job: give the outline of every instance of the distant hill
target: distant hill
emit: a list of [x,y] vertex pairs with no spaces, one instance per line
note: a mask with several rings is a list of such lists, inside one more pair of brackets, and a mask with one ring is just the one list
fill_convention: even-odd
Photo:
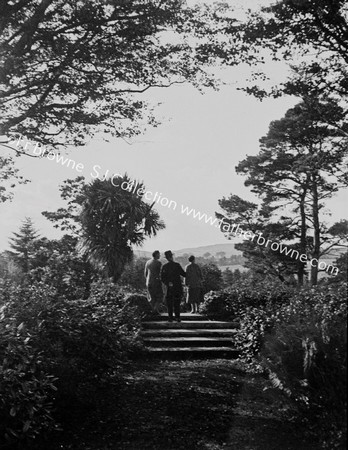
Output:
[[[210,253],[212,256],[216,256],[216,253],[221,252],[225,252],[225,256],[228,258],[232,255],[237,255],[241,256],[242,252],[239,251],[234,248],[235,243],[228,243],[224,244],[214,244],[205,246],[193,247],[176,250],[171,249],[176,256],[181,256],[185,254],[192,254],[196,256],[202,256],[206,253]],[[324,261],[326,259],[330,260],[335,259],[348,250],[345,248],[336,248],[338,249],[331,250],[331,252],[323,257]],[[151,258],[153,252],[141,250],[134,250],[134,254],[139,257]]]
[[192,254],[196,256],[202,256],[206,253],[210,253],[212,256],[216,256],[216,253],[221,252],[225,252],[225,257],[229,257],[232,255],[242,255],[242,253],[234,248],[235,243],[228,243],[224,244],[216,244],[204,246],[188,248],[181,249],[179,250],[173,251],[178,257],[186,253],[188,254]]
[[134,255],[138,258],[146,258],[150,259],[152,256],[152,252],[140,250],[133,250]]
[[[216,256],[216,253],[221,252],[225,252],[225,256],[229,257],[232,255],[242,255],[242,252],[235,249],[233,243],[228,243],[224,244],[216,244],[204,246],[187,248],[176,250],[172,250],[176,256],[181,256],[185,254],[192,254],[196,256],[202,256],[206,253],[210,253],[212,256]],[[140,250],[134,250],[134,254],[138,257],[142,257],[151,258],[151,254],[152,252]]]

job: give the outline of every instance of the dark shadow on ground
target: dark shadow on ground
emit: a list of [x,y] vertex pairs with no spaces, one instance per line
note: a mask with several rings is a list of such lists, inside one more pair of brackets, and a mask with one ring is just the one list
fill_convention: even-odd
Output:
[[319,449],[318,445],[306,437],[305,431],[292,417],[293,413],[279,395],[269,388],[268,381],[259,375],[255,376],[249,375],[241,370],[238,361],[220,360],[162,361],[136,362],[124,375],[122,383],[118,382],[104,391],[100,400],[100,407],[93,411],[80,422],[72,423],[65,436],[53,449],[96,450],[182,450],[294,450]]

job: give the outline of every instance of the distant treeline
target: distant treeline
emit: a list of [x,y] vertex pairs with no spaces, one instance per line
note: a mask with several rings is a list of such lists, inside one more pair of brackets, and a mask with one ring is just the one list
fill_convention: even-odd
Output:
[[[214,255],[208,252],[200,256],[196,255],[196,263],[200,264],[213,263],[219,266],[238,265],[243,265],[246,259],[241,255],[234,255],[226,256],[226,252],[218,252]],[[188,258],[191,254],[186,253],[175,257],[175,260],[184,266],[188,263]]]

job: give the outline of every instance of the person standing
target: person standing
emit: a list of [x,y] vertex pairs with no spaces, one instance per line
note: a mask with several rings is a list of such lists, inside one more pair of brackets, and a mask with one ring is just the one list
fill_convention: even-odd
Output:
[[163,292],[161,278],[160,274],[162,265],[163,264],[159,261],[160,257],[160,252],[157,250],[152,253],[152,259],[146,262],[144,271],[144,275],[146,279],[146,285],[148,293],[148,298],[151,306],[154,312],[158,313],[161,304],[163,299]]
[[199,266],[195,262],[195,258],[192,254],[188,259],[190,263],[185,267],[186,275],[185,284],[188,288],[187,297],[186,301],[191,305],[191,313],[198,313],[198,305],[202,302],[204,298],[203,293],[203,277],[202,272]]
[[168,309],[168,318],[169,322],[173,322],[173,312],[174,312],[176,321],[179,322],[181,321],[180,316],[180,305],[183,292],[181,277],[185,277],[187,275],[179,263],[174,262],[173,254],[170,250],[165,252],[165,257],[168,262],[163,265],[161,272],[161,279],[167,288],[166,296],[166,300]]

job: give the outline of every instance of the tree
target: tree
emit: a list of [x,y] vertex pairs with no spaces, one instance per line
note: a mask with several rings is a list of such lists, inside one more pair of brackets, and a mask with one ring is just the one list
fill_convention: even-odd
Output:
[[126,265],[124,270],[119,280],[120,285],[132,288],[138,291],[146,291],[146,281],[144,275],[144,268],[148,258],[136,258]]
[[222,276],[223,282],[225,286],[230,286],[232,285],[234,280],[233,273],[229,267],[228,267],[223,271],[222,272]]
[[347,252],[341,254],[335,261],[334,264],[339,270],[338,274],[335,275],[335,276],[329,281],[338,283],[339,282],[347,282],[348,280],[348,251],[345,251]]
[[[108,276],[113,278],[113,282],[117,282],[123,271],[126,264],[130,262],[133,256],[132,245],[140,246],[147,237],[155,236],[157,232],[165,227],[164,223],[160,220],[158,213],[153,209],[154,203],[150,205],[142,200],[146,190],[144,184],[136,181],[137,193],[133,193],[133,181],[127,175],[102,181],[98,179],[86,186],[85,195],[82,205],[81,217],[83,250],[88,256],[92,263],[99,267],[105,267]],[[129,190],[117,186],[129,186]]]
[[89,261],[100,271],[117,282],[127,264],[131,262],[133,256],[132,247],[141,245],[147,237],[155,236],[157,232],[165,227],[164,223],[160,220],[158,213],[153,209],[155,203],[149,204],[143,200],[146,190],[143,183],[130,179],[127,173],[123,176],[115,176],[105,180],[96,179],[90,183],[86,183],[83,177],[78,177],[74,180],[66,180],[61,188],[61,194],[68,204],[68,208],[61,208],[54,212],[42,212],[46,217],[62,229],[69,230],[72,235],[79,238],[81,251],[87,256]]
[[26,274],[30,270],[32,266],[32,262],[34,258],[34,245],[37,240],[39,236],[38,232],[35,229],[31,218],[26,217],[21,226],[18,233],[15,232],[13,233],[14,237],[10,238],[10,248],[13,250],[8,253],[13,257],[15,262],[22,270]]
[[20,268],[15,264],[12,257],[8,251],[7,251],[0,253],[0,280],[3,279],[3,280],[8,279],[12,281],[18,280],[22,277],[22,272]]
[[[9,156],[4,157],[0,156],[0,203],[12,199],[13,195],[10,189],[12,189],[18,184],[25,184],[30,181],[19,174],[19,170],[15,166],[13,159]],[[1,142],[0,140],[0,145],[2,145]]]
[[212,290],[215,291],[221,289],[223,281],[222,278],[222,273],[221,271],[215,264],[211,263],[205,263],[207,264],[202,264],[201,267],[203,278],[203,283],[204,293],[206,293]]
[[[260,208],[255,204],[244,202],[236,196],[231,196],[230,201],[222,200],[219,205],[230,214],[237,214],[239,221],[256,233],[261,232],[276,241],[299,239],[293,249],[318,261],[325,252],[324,244],[330,245],[330,241],[337,245],[339,241],[332,235],[321,219],[320,212],[324,205],[323,201],[330,197],[347,183],[344,168],[347,156],[346,149],[347,137],[337,129],[346,126],[345,113],[342,108],[333,101],[320,102],[317,98],[306,98],[305,100],[289,110],[282,119],[271,123],[268,134],[260,139],[261,149],[258,155],[248,157],[237,165],[236,172],[247,176],[246,186],[251,186],[253,191],[264,201]],[[262,248],[259,255],[273,267],[281,262],[280,270],[288,272],[291,266],[290,262],[280,254],[276,255]],[[305,263],[296,262],[299,283],[302,284],[305,273]],[[317,284],[318,264],[311,266],[311,283]],[[258,248],[249,242],[243,245],[251,250]],[[331,127],[333,121],[339,127]],[[295,215],[289,216],[289,211]],[[255,251],[253,256],[258,257]]]
[[236,268],[233,272],[233,277],[234,281],[240,280],[242,278],[242,274],[239,268]]
[[[348,39],[347,4],[345,0],[282,0],[249,15],[249,20],[241,24],[239,28],[241,39],[250,46],[248,52],[259,54],[258,60],[262,62],[262,57],[265,53],[265,49],[269,50],[272,58],[277,61],[282,60],[288,61],[293,70],[293,74],[289,81],[271,91],[273,95],[291,94],[300,96],[313,94],[325,97],[330,95],[340,99],[348,94]],[[245,89],[250,93],[263,97],[268,92],[256,85]],[[263,77],[262,70],[258,67],[259,78]]]
[[[146,125],[157,125],[152,108],[140,95],[152,87],[167,87],[175,83],[189,82],[198,87],[214,87],[216,82],[211,70],[205,69],[222,56],[221,44],[216,50],[216,43],[223,34],[221,23],[230,24],[236,21],[220,13],[227,7],[199,5],[189,7],[184,0],[99,0],[34,0],[10,2],[6,0],[0,0],[0,58],[2,62],[0,69],[0,136],[8,137],[1,145],[11,149],[17,155],[31,155],[27,147],[31,143],[59,152],[62,147],[82,145],[96,133],[123,138],[139,134]],[[0,155],[0,171],[7,177],[13,177],[13,158]],[[229,64],[236,64],[244,57],[239,47],[246,45],[235,41],[234,49],[229,49]]]
[[181,40],[171,43],[161,40],[161,33],[168,31],[183,37],[182,26],[184,20],[190,17],[194,11],[186,8],[180,0],[148,1],[132,0],[124,2],[114,0],[77,2],[73,0],[35,0],[12,3],[1,0],[1,57],[4,62],[0,74],[2,89],[0,108],[1,114],[1,134],[20,134],[46,145],[71,144],[78,145],[84,142],[85,135],[92,133],[99,125],[116,137],[137,133],[136,124],[146,110],[145,104],[132,95],[143,92],[152,86],[157,86],[176,81],[193,80],[199,70],[198,61],[192,58],[188,64],[191,48]]
[[53,212],[47,211],[42,212],[42,215],[52,222],[53,222],[55,228],[59,228],[63,231],[68,233],[73,236],[78,237],[81,233],[81,222],[80,220],[81,206],[85,198],[86,185],[84,176],[80,176],[73,179],[66,179],[59,188],[61,194],[61,198],[67,202],[67,208],[60,208],[56,211]]
[[35,241],[33,245],[33,258],[30,271],[28,275],[31,280],[39,281],[54,288],[57,294],[69,300],[84,299],[88,298],[92,281],[96,278],[96,273],[86,258],[77,249],[78,239],[72,236],[64,235],[60,240],[50,240],[46,238],[42,238]]
[[245,231],[261,237],[260,239],[246,240],[240,243],[235,244],[236,249],[242,251],[246,260],[242,262],[244,266],[250,268],[253,273],[264,277],[270,275],[277,277],[282,281],[286,281],[287,277],[296,272],[300,278],[302,262],[301,264],[296,260],[285,254],[274,251],[266,245],[260,245],[268,240],[277,243],[290,240],[294,238],[294,233],[290,228],[291,222],[275,223],[271,221],[269,208],[241,199],[239,196],[231,194],[228,198],[219,199],[219,206],[223,210],[223,214],[217,212],[216,216],[224,222],[220,229],[229,238],[233,236],[241,237],[245,235],[239,231]]

